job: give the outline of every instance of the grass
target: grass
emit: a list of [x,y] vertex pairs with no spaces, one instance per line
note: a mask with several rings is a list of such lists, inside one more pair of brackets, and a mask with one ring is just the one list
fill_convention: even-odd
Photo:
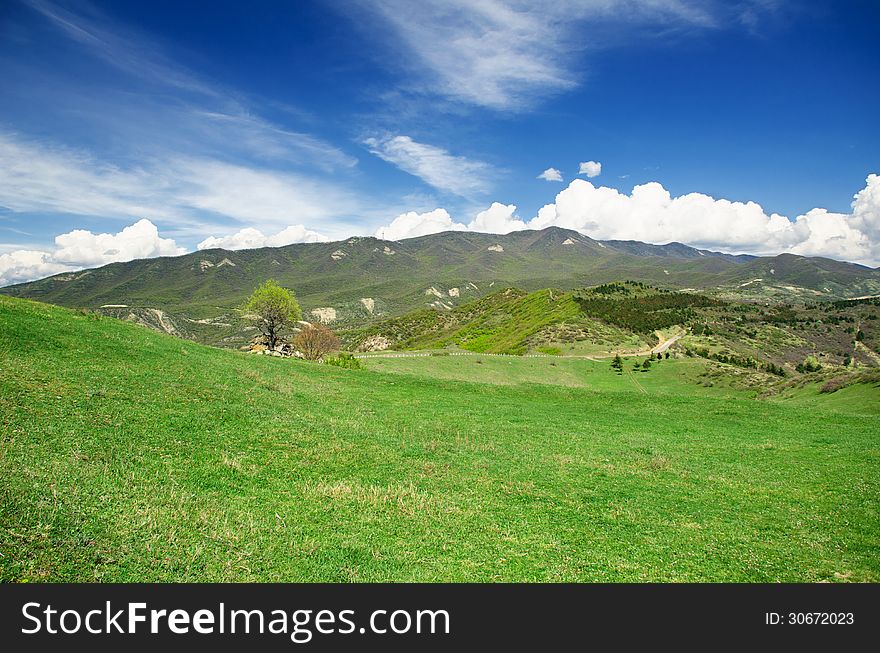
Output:
[[[744,398],[751,396],[748,391],[731,386],[717,387],[710,390],[695,384],[710,365],[702,359],[682,358],[656,362],[649,371],[634,373],[639,384],[634,384],[629,373],[616,375],[610,367],[611,359],[598,361],[549,355],[538,357],[470,355],[419,357],[387,357],[376,355],[361,359],[368,369],[381,372],[408,375],[416,377],[501,385],[537,384],[578,388],[589,388],[595,391],[622,393],[641,393],[639,385],[652,393],[697,396],[710,395],[717,398],[724,394]],[[645,356],[623,359],[625,371],[631,371],[634,361],[644,361]]]
[[[637,377],[649,393],[640,393],[603,365],[556,363],[582,387],[523,382],[494,385],[371,370],[351,370],[206,348],[116,320],[0,297],[0,580],[22,581],[878,581],[880,459],[876,416],[855,414],[825,405],[763,402],[682,382],[699,361],[666,361]],[[419,358],[420,364],[451,365],[466,357]]]

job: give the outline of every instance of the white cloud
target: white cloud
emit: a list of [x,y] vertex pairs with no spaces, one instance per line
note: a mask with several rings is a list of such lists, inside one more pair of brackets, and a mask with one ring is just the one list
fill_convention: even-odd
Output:
[[539,179],[542,179],[547,181],[562,182],[563,178],[561,173],[557,168],[549,167],[536,177]]
[[361,203],[346,190],[332,184],[295,174],[247,167],[210,160],[177,160],[172,162],[176,179],[182,182],[171,199],[184,208],[212,212],[238,220],[277,225],[288,224],[299,216],[308,216],[310,220],[331,219],[356,212]]
[[515,215],[516,205],[505,205],[494,201],[489,208],[477,214],[476,218],[467,226],[471,231],[503,234],[526,228],[526,224]]
[[592,161],[588,161],[579,163],[579,172],[578,174],[587,176],[589,178],[595,177],[601,174],[602,166],[600,162]]
[[494,202],[467,225],[456,223],[445,209],[439,208],[427,213],[410,212],[400,215],[388,226],[376,231],[378,237],[395,240],[452,230],[502,234],[517,230],[558,226],[578,231],[599,240],[633,240],[661,244],[677,241],[697,247],[735,253],[770,255],[787,252],[808,256],[821,256],[876,266],[880,263],[880,176],[872,174],[867,177],[865,188],[854,196],[852,214],[840,214],[817,208],[793,220],[778,214],[768,214],[755,202],[734,202],[697,193],[674,197],[657,181],[635,186],[630,195],[577,178],[557,195],[555,203],[544,206],[532,220],[525,222],[516,215],[516,206]]
[[363,0],[391,29],[376,30],[386,40],[389,34],[395,35],[411,57],[398,57],[414,68],[421,78],[417,82],[419,92],[442,95],[455,101],[502,110],[519,110],[527,107],[534,99],[577,85],[578,75],[574,70],[579,60],[578,53],[588,46],[608,45],[610,26],[625,29],[646,28],[667,33],[676,27],[711,26],[715,20],[704,7],[707,3],[687,0],[562,0],[555,2],[528,2],[520,0]]
[[203,224],[202,214],[206,211],[238,221],[253,222],[263,226],[289,225],[300,216],[308,216],[310,220],[331,220],[362,212],[363,204],[342,186],[295,173],[230,164],[212,159],[172,156],[166,159],[146,160],[139,166],[126,168],[104,164],[89,154],[26,140],[0,131],[0,205],[16,212],[46,212],[129,219],[140,214],[181,223]]
[[880,242],[880,176],[871,173],[866,179],[866,187],[854,196],[853,209],[853,222],[854,226],[869,237],[874,242]]
[[25,141],[9,134],[0,133],[0,169],[4,170],[0,178],[0,204],[16,212],[52,212],[119,217],[148,214],[166,218],[169,214],[154,201],[150,193],[161,189],[167,183],[158,175],[139,168],[126,170],[99,162],[86,153]]
[[287,227],[276,234],[267,236],[262,232],[254,228],[245,228],[231,235],[220,237],[208,237],[197,245],[198,250],[217,248],[232,250],[249,249],[264,247],[279,247],[295,243],[328,242],[329,238],[319,233],[309,230],[304,225],[293,225]]
[[461,156],[455,156],[442,148],[417,142],[407,135],[386,135],[382,137],[373,137],[363,140],[371,153],[393,164],[408,173],[420,178],[431,186],[465,197],[482,194],[490,189],[489,179],[495,173],[488,163],[471,160]]
[[0,286],[23,282],[73,270],[73,267],[55,262],[51,259],[51,254],[43,251],[27,250],[19,250],[0,255]]
[[52,256],[55,261],[81,267],[159,256],[173,256],[185,253],[185,249],[177,246],[173,239],[160,238],[158,229],[150,220],[142,219],[115,234],[104,233],[96,234],[86,230],[75,230],[55,237],[57,247]]
[[0,256],[0,285],[22,282],[62,272],[115,262],[160,256],[173,256],[185,253],[185,249],[177,246],[174,240],[160,237],[157,227],[146,218],[126,227],[116,234],[103,233],[97,234],[84,230],[75,230],[55,237],[56,248],[52,251],[18,250]]
[[696,246],[737,253],[772,254],[788,251],[804,255],[832,257],[876,266],[880,260],[880,200],[880,177],[873,174],[866,179],[866,188],[856,195],[851,215],[831,213],[823,209],[814,209],[792,221],[778,214],[766,214],[761,206],[754,202],[733,202],[697,193],[692,193],[673,198],[661,184],[654,182],[636,186],[629,196],[612,188],[595,186],[588,181],[577,179],[557,195],[555,203],[544,206],[528,224],[529,228],[539,229],[554,225],[572,229],[597,239],[630,239],[653,243],[677,241]]
[[429,212],[419,213],[413,211],[399,215],[389,225],[379,228],[375,233],[376,237],[386,240],[398,240],[447,231],[463,231],[468,229],[464,224],[455,223],[445,209],[439,208]]

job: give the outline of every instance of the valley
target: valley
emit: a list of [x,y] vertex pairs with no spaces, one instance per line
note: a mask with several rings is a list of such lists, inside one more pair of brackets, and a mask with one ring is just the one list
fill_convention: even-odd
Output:
[[805,381],[764,399],[732,379],[738,367],[699,356],[672,356],[643,369],[642,358],[627,359],[619,376],[605,360],[476,354],[363,359],[368,369],[349,369],[208,347],[90,312],[0,296],[0,496],[0,581],[589,581],[876,582],[880,577],[877,557],[880,466],[876,437],[880,388],[876,379],[823,394],[817,372],[797,376]]

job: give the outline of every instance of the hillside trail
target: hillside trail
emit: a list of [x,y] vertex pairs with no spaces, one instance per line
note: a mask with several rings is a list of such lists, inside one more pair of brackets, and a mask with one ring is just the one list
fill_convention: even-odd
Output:
[[646,395],[648,394],[647,390],[646,390],[628,368],[625,372],[632,382],[636,387],[642,393]]
[[682,330],[669,337],[664,340],[662,336],[659,332],[655,332],[661,342],[651,348],[632,352],[619,351],[589,356],[559,356],[562,358],[586,358],[592,360],[600,360],[614,357],[618,355],[625,356],[637,356],[663,353],[667,350],[685,335],[686,331]]
[[[625,356],[638,356],[663,353],[667,350],[685,335],[686,331],[682,330],[664,340],[659,332],[655,332],[662,341],[651,348],[630,352],[618,351],[607,353],[588,355],[562,355],[540,354],[529,354],[521,355],[485,353],[463,351],[449,352],[449,356],[514,356],[518,358],[541,358],[590,360],[598,362],[618,355]],[[354,358],[404,358],[427,357],[433,356],[431,352],[390,352],[386,353],[371,353],[357,354]]]

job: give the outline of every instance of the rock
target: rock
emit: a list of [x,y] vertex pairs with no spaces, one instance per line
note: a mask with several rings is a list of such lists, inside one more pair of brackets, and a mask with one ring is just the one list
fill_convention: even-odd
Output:
[[384,336],[379,335],[375,335],[369,337],[362,342],[358,349],[365,352],[378,351],[382,351],[388,349],[391,344],[390,340]]
[[337,318],[337,312],[335,308],[331,307],[324,307],[320,308],[316,308],[311,311],[311,315],[315,317],[323,324],[328,324],[334,322]]

